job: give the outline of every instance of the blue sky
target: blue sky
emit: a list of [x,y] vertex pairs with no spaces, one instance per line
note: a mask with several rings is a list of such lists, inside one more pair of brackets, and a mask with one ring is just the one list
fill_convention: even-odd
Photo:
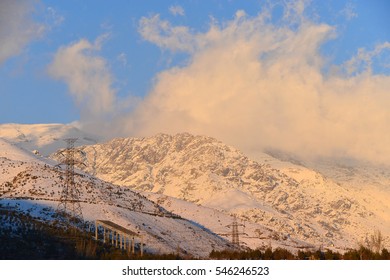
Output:
[[[144,96],[151,88],[154,76],[160,71],[186,59],[185,54],[172,54],[144,40],[138,32],[140,18],[156,14],[176,25],[185,25],[195,30],[207,30],[212,17],[221,22],[231,20],[237,10],[243,10],[249,15],[257,15],[264,6],[264,1],[141,1],[50,1],[31,1],[34,10],[24,16],[31,17],[33,21],[44,26],[46,31],[27,42],[19,53],[8,58],[0,65],[0,81],[2,85],[0,92],[1,103],[0,122],[32,123],[67,122],[78,120],[80,108],[75,107],[66,85],[62,82],[48,77],[46,69],[58,48],[84,38],[93,41],[103,34],[110,34],[99,54],[106,59],[114,77],[114,83],[118,95],[129,95]],[[373,48],[376,44],[390,40],[390,2],[385,0],[361,1],[340,1],[313,1],[307,10],[314,20],[327,23],[338,28],[338,36],[323,47],[323,52],[337,63],[342,63],[357,53],[358,48]],[[183,14],[174,14],[171,10],[177,6]],[[275,7],[274,15],[277,17],[282,7]]]
[[[346,145],[352,149],[348,154],[358,153],[370,144],[367,128],[378,127],[373,137],[388,138],[379,131],[385,130],[389,117],[384,106],[388,104],[386,90],[390,73],[390,0],[277,1],[194,0],[182,1],[52,1],[48,0],[22,1],[4,0],[0,5],[0,123],[68,123],[77,121],[92,131],[101,129],[102,123],[117,134],[130,135],[146,135],[161,132],[178,132],[185,130],[196,133],[211,134],[232,144],[251,149],[261,136],[252,134],[258,125],[253,120],[265,119],[263,134],[271,135],[262,147],[275,143],[275,138],[296,138],[309,133],[302,130],[304,120],[311,119],[313,124],[307,126],[307,130],[320,130],[347,140],[341,146],[324,144],[324,151],[336,153]],[[299,143],[289,145],[281,144],[284,149],[295,150],[312,145],[314,150],[319,141],[308,137]],[[363,104],[368,104],[365,114],[373,117],[364,122],[364,127],[356,124]],[[302,115],[290,108],[295,101],[295,108],[316,108],[312,115]],[[242,142],[228,133],[251,136],[255,142]],[[361,131],[351,140],[340,131]],[[275,88],[278,83],[285,84],[286,88]],[[289,95],[290,90],[297,93],[293,97]],[[367,92],[373,93],[367,102]]]

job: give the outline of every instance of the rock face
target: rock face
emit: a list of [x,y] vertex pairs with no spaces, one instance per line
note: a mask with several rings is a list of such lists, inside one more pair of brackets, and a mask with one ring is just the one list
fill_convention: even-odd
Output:
[[197,203],[203,203],[211,198],[205,194],[215,194],[225,190],[250,189],[254,192],[259,191],[266,193],[276,187],[282,182],[290,186],[298,186],[297,182],[279,171],[268,166],[250,160],[237,150],[208,137],[194,136],[187,134],[179,134],[175,136],[160,134],[153,138],[141,139],[130,138],[126,139],[115,139],[105,144],[82,147],[87,156],[88,163],[85,171],[89,172],[116,184],[133,188],[139,190],[161,193]]
[[244,220],[271,228],[287,236],[291,236],[324,246],[335,246],[340,248],[356,246],[366,235],[371,233],[373,228],[379,228],[385,235],[390,234],[390,229],[388,216],[378,215],[373,206],[364,202],[364,198],[356,190],[345,187],[308,168],[279,160],[264,154],[256,161],[250,159],[236,149],[209,137],[192,135],[184,133],[173,136],[161,134],[148,138],[127,138],[115,139],[106,143],[80,147],[84,154],[78,159],[86,164],[85,171],[106,181],[140,191],[170,196],[200,205],[238,215]]

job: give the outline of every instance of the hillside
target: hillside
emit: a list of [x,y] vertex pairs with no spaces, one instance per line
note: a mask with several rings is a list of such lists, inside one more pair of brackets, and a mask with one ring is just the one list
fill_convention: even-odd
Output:
[[[7,140],[0,140],[3,173],[0,178],[0,190],[10,186],[10,182],[21,180],[24,171],[36,179],[25,180],[22,186],[2,196],[2,201],[15,205],[16,199],[26,198],[29,209],[50,207],[56,209],[59,189],[51,184],[61,182],[60,171],[55,167],[59,155],[52,154],[51,159],[42,156],[43,152],[35,155],[30,152],[36,150],[49,152],[66,145],[62,138],[80,137],[76,144],[89,144],[80,147],[85,153],[78,159],[86,164],[77,179],[83,187],[83,207],[86,219],[92,220],[106,218],[113,219],[122,225],[134,228],[143,223],[154,243],[167,243],[151,246],[155,252],[174,252],[182,242],[178,242],[191,226],[178,225],[183,228],[177,235],[171,234],[172,224],[164,225],[162,230],[155,231],[153,224],[166,222],[159,216],[136,216],[128,214],[138,208],[135,200],[147,197],[145,205],[158,205],[147,209],[148,213],[162,209],[179,215],[214,237],[219,234],[218,239],[231,240],[232,215],[238,215],[240,225],[240,239],[243,245],[253,248],[268,246],[287,248],[292,251],[304,247],[318,248],[322,246],[343,251],[346,247],[355,248],[377,229],[386,237],[385,242],[388,247],[390,232],[390,211],[388,203],[390,196],[390,176],[387,168],[370,165],[349,165],[333,159],[325,162],[298,162],[291,157],[270,153],[257,153],[248,157],[236,149],[212,138],[204,136],[196,136],[185,133],[174,135],[161,134],[147,138],[123,138],[92,145],[84,132],[75,130],[69,125],[10,125],[0,125],[0,130]],[[21,126],[25,137],[18,137],[10,132]],[[190,250],[182,249],[183,254],[191,251],[192,237],[183,243]],[[37,204],[29,205],[37,194],[45,198]],[[204,246],[194,250],[194,254],[206,255]]]
[[[249,158],[236,149],[209,137],[192,135],[185,133],[173,136],[161,134],[148,138],[130,138],[114,139],[106,143],[80,147],[86,154],[85,162],[87,166],[84,170],[106,181],[138,191],[157,193],[176,198],[230,214],[236,214],[243,220],[275,230],[284,236],[306,241],[310,243],[343,249],[347,247],[355,247],[359,243],[364,242],[365,237],[375,229],[380,229],[386,237],[390,235],[390,224],[386,213],[382,215],[376,208],[375,202],[367,203],[359,192],[322,175],[318,172],[289,162],[284,162],[265,154],[258,155],[256,161]],[[171,212],[176,210],[170,207]]]
[[[229,242],[220,237],[209,230],[189,220],[174,216],[166,210],[137,192],[123,187],[119,187],[88,175],[78,170],[75,179],[80,191],[80,199],[84,220],[92,222],[97,219],[110,220],[144,236],[145,250],[150,253],[179,253],[183,255],[187,254],[196,257],[207,257],[212,249],[225,249],[230,247]],[[53,165],[47,160],[23,150],[8,142],[0,139],[0,203],[2,207],[28,214],[35,219],[50,223],[56,219],[55,213],[64,181],[64,173],[60,168]],[[11,222],[8,226],[12,229],[15,225]]]

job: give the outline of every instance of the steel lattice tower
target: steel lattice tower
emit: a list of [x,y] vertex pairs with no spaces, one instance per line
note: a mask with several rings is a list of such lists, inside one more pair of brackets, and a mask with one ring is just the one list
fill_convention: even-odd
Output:
[[232,237],[232,244],[237,248],[241,247],[240,246],[239,235],[242,235],[246,233],[244,232],[240,233],[238,227],[241,226],[245,229],[245,224],[239,224],[237,220],[237,216],[235,215],[234,214],[232,224],[226,226],[232,229],[232,232],[228,234],[223,234],[226,235],[231,235]]
[[236,246],[239,246],[239,240],[238,225],[236,217],[234,217],[234,220],[232,224],[232,244]]
[[82,221],[83,219],[82,211],[79,199],[80,193],[75,182],[74,178],[75,152],[74,143],[78,140],[76,138],[63,139],[67,144],[67,148],[61,153],[64,157],[64,161],[63,159],[60,163],[66,166],[65,173],[65,181],[57,209],[57,213],[62,213],[65,217],[69,217],[69,222],[75,222]]

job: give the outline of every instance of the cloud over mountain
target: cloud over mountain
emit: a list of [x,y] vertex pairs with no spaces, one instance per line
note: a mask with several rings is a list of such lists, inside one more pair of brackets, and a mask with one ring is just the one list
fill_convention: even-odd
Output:
[[276,149],[306,157],[335,157],[352,158],[388,164],[390,157],[390,132],[388,128],[390,117],[390,105],[388,65],[384,62],[389,53],[390,42],[381,42],[371,49],[360,49],[349,60],[336,64],[322,52],[323,46],[338,36],[338,27],[320,21],[309,13],[307,1],[288,1],[283,4],[283,12],[276,17],[275,9],[282,4],[265,6],[257,16],[250,16],[239,9],[232,20],[220,22],[212,18],[207,29],[200,30],[183,25],[176,25],[156,14],[140,18],[138,30],[143,39],[159,47],[164,53],[173,57],[178,54],[185,58],[157,74],[154,78],[151,90],[142,98],[137,97],[119,98],[113,86],[114,79],[108,63],[100,54],[101,39],[93,43],[84,39],[59,49],[48,70],[54,78],[65,81],[82,113],[81,121],[94,132],[131,136],[149,136],[160,132],[169,133],[187,132],[212,136],[237,147],[249,154],[265,149]]
[[372,65],[374,58],[390,49],[389,43],[380,44],[373,50],[359,50],[355,57],[341,65],[335,65],[321,53],[321,47],[337,35],[336,27],[311,20],[305,13],[305,0],[284,6],[284,15],[278,19],[272,18],[272,8],[265,9],[255,17],[247,16],[244,11],[238,11],[232,21],[220,23],[213,21],[205,32],[195,31],[186,26],[174,26],[157,15],[141,18],[139,31],[143,38],[165,50],[188,53],[189,59],[185,64],[162,71],[156,78],[154,87],[134,111],[125,118],[128,133],[134,135],[150,135],[160,132],[174,133],[183,131],[214,136],[247,152],[269,148],[279,149],[305,156],[342,156],[388,163],[390,152],[390,133],[388,129],[390,97],[388,90],[390,86],[390,76],[374,71]]
[[116,93],[112,86],[113,78],[109,69],[107,61],[103,57],[98,54],[103,41],[108,35],[104,35],[99,37],[96,41],[92,43],[85,39],[82,39],[67,46],[63,46],[57,50],[54,59],[48,68],[48,72],[52,77],[63,81],[68,85],[70,94],[72,95],[78,107],[81,108],[81,119],[85,124],[98,123],[111,117],[116,107]]

